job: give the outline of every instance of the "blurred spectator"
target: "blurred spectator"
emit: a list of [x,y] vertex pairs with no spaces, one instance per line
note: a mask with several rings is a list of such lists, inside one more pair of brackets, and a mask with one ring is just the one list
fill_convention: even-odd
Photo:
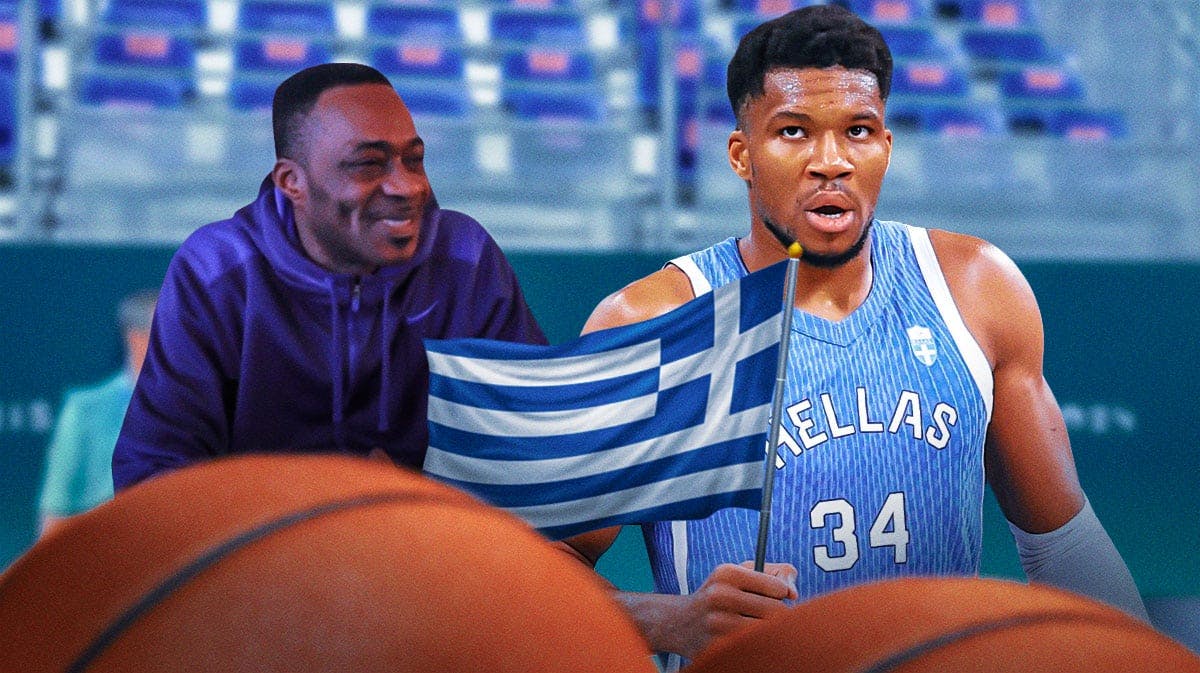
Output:
[[147,348],[150,327],[158,295],[156,290],[142,290],[126,296],[119,305],[118,318],[124,345],[125,360],[123,368],[96,385],[69,389],[66,393],[47,452],[47,464],[39,505],[41,535],[46,534],[67,517],[86,511],[113,497],[111,463],[114,448]]

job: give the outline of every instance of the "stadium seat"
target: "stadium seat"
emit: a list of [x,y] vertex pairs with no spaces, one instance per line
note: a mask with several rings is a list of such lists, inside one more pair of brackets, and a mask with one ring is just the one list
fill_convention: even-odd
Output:
[[998,29],[983,27],[965,27],[961,34],[961,44],[966,54],[973,59],[988,61],[1023,63],[1037,63],[1060,62],[1062,58],[1061,54],[1050,48],[1041,34],[1036,32],[1020,30]]
[[653,31],[663,24],[664,17],[669,18],[671,26],[677,30],[689,32],[698,32],[702,27],[700,7],[701,3],[697,0],[636,0],[635,22],[638,35],[642,35],[647,31]]
[[1049,131],[1053,111],[1065,104],[1080,103],[1084,97],[1083,83],[1077,74],[1060,66],[1030,66],[1018,69],[1002,71],[999,75],[999,88],[1009,127],[1015,132],[1021,134],[1041,134]]
[[230,107],[236,111],[247,112],[270,112],[275,89],[277,84],[262,78],[254,77],[235,77],[231,79],[227,97]]
[[577,0],[487,0],[487,3],[499,7],[509,7],[517,9],[538,11],[539,10],[549,10],[576,9],[578,4]]
[[572,93],[568,91],[545,91],[522,88],[506,88],[502,94],[502,104],[517,120],[545,122],[567,121],[572,122],[603,122],[607,114],[603,99],[591,93]]
[[370,63],[389,77],[399,79],[408,78],[444,80],[458,87],[460,97],[463,91],[466,62],[458,13],[455,9],[443,6],[396,5],[373,5],[367,9],[366,31],[369,41]]
[[521,49],[505,52],[501,59],[501,77],[505,82],[516,83],[594,83],[596,79],[596,67],[590,54],[585,51],[572,51],[558,47],[536,45]]
[[965,23],[972,23],[998,29],[1030,28],[1036,24],[1033,8],[1029,0],[958,0],[945,4],[953,7],[956,18]]
[[[659,108],[661,77],[661,40],[656,31],[651,30],[639,34],[637,41],[636,63],[638,95],[639,101],[645,109],[655,111]],[[682,99],[696,99],[699,86],[703,71],[704,55],[713,49],[705,49],[701,42],[692,33],[680,31],[675,37],[675,76],[677,96]]]
[[101,17],[102,22],[108,26],[170,29],[174,31],[201,30],[207,26],[207,3],[202,0],[110,0]]
[[17,67],[17,57],[20,47],[19,39],[20,35],[18,21],[18,5],[14,2],[0,2],[0,70],[7,72],[15,72]]
[[101,34],[96,38],[94,55],[96,63],[102,65],[187,69],[194,66],[196,54],[195,43],[192,38],[163,32],[142,30],[132,30],[111,34]]
[[456,46],[434,43],[402,42],[376,46],[372,49],[370,60],[371,64],[389,77],[411,77],[462,80],[465,72],[465,59],[462,49]]
[[977,137],[1000,136],[1006,134],[1000,111],[993,107],[975,104],[976,105],[932,105],[926,108],[922,115],[920,127],[923,133],[947,137]]
[[887,24],[908,24],[928,19],[928,8],[923,0],[849,0],[849,9],[874,25]]
[[80,85],[79,99],[83,104],[93,106],[154,109],[168,109],[181,108],[187,103],[192,91],[191,80],[186,78],[153,76],[149,77],[138,77],[127,73],[111,74],[100,72],[87,73]]
[[462,93],[461,88],[450,88],[439,86],[431,86],[411,81],[405,81],[396,84],[397,90],[412,115],[419,117],[463,118],[468,116],[472,109],[471,101]]
[[736,13],[752,15],[757,23],[766,18],[773,18],[802,7],[827,3],[823,0],[734,0],[733,9]]
[[918,132],[927,135],[945,137],[988,137],[1004,135],[1006,130],[1003,116],[996,107],[976,102],[944,102],[902,98],[888,102],[888,126],[897,130]]
[[948,46],[938,39],[937,35],[927,26],[915,25],[884,24],[878,27],[894,57],[898,59],[908,58],[950,60],[954,53]]
[[1105,141],[1122,139],[1129,136],[1128,122],[1121,111],[1106,109],[1096,109],[1073,107],[1065,107],[1049,111],[1047,118],[1047,130],[1052,136],[1080,142]]
[[405,42],[444,44],[456,44],[462,42],[463,38],[458,12],[454,8],[442,6],[401,5],[372,5],[367,9],[365,23],[367,36],[372,39],[401,38]]
[[302,37],[271,36],[260,38],[244,38],[237,40],[234,46],[234,63],[235,71],[246,72],[292,72],[314,65],[330,61],[331,57],[329,46],[325,43],[306,39]]
[[289,2],[285,0],[246,0],[241,4],[238,16],[238,25],[241,30],[296,36],[328,37],[337,33],[333,5],[321,2]]
[[17,132],[16,95],[16,87],[14,79],[9,73],[0,71],[0,172],[7,173],[16,155]]
[[914,60],[897,63],[894,70],[891,94],[897,96],[912,96],[965,97],[969,92],[969,77],[964,68],[938,61]]
[[1003,71],[999,75],[998,84],[1002,99],[1007,102],[1051,102],[1074,101],[1082,99],[1084,94],[1083,84],[1078,74],[1062,66],[1043,65]]
[[493,11],[490,16],[490,34],[491,40],[501,46],[524,45],[550,45],[575,49],[584,49],[588,43],[588,36],[582,17],[578,14],[571,12],[543,12],[503,8]]
[[728,100],[726,83],[727,73],[727,64],[725,59],[714,50],[710,50],[705,53],[701,86],[701,103],[705,121],[732,127],[735,119]]

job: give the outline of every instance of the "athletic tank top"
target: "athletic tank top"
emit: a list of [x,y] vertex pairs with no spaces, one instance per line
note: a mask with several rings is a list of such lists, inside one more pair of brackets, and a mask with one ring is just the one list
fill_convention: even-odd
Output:
[[[796,565],[800,600],[855,584],[906,575],[977,575],[981,554],[984,440],[991,411],[992,375],[984,354],[963,323],[938,264],[926,230],[892,222],[875,221],[870,246],[874,271],[873,284],[863,304],[840,322],[832,322],[798,311],[794,313],[766,560]],[[684,594],[696,591],[717,565],[754,559],[759,512],[731,507],[702,520],[648,524],[642,527],[658,592]],[[732,237],[708,249],[671,261],[690,276],[697,295],[748,274]]]

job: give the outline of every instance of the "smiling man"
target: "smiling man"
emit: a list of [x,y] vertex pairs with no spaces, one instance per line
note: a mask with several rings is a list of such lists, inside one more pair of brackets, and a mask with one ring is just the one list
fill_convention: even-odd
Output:
[[[748,187],[749,233],[679,259],[603,300],[584,327],[591,331],[650,319],[708,291],[786,258],[791,242],[802,245],[780,441],[775,457],[775,484],[765,574],[747,567],[756,549],[758,513],[731,508],[699,521],[646,523],[643,528],[658,593],[619,595],[656,650],[692,657],[716,638],[800,600],[859,583],[907,575],[974,575],[979,572],[985,478],[1009,520],[1028,578],[1083,593],[1145,618],[1144,607],[1123,561],[1089,505],[1076,475],[1064,421],[1043,375],[1042,325],[1034,295],[1015,264],[996,248],[974,237],[877,220],[875,210],[894,141],[885,123],[885,105],[891,82],[892,58],[879,32],[839,5],[803,8],[760,25],[743,38],[728,67],[728,95],[738,123],[728,139],[728,163]],[[591,564],[613,543],[615,528],[568,540],[572,552]]]
[[114,484],[118,490],[161,472],[219,455],[249,452],[307,452],[384,453],[397,463],[420,468],[427,443],[426,409],[428,377],[423,338],[481,337],[532,343],[546,343],[505,257],[485,230],[466,214],[439,209],[424,169],[425,146],[404,103],[385,76],[366,65],[340,63],[316,66],[293,75],[278,86],[272,106],[277,161],[254,201],[229,219],[199,228],[177,251],[164,280],[147,356],[113,455]]

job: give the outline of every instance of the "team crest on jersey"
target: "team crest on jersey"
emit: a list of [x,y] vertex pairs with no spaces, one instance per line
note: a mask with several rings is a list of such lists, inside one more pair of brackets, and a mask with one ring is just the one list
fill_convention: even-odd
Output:
[[927,366],[931,366],[937,360],[937,348],[931,332],[927,327],[921,326],[913,326],[906,329],[911,349],[914,355],[919,361]]

